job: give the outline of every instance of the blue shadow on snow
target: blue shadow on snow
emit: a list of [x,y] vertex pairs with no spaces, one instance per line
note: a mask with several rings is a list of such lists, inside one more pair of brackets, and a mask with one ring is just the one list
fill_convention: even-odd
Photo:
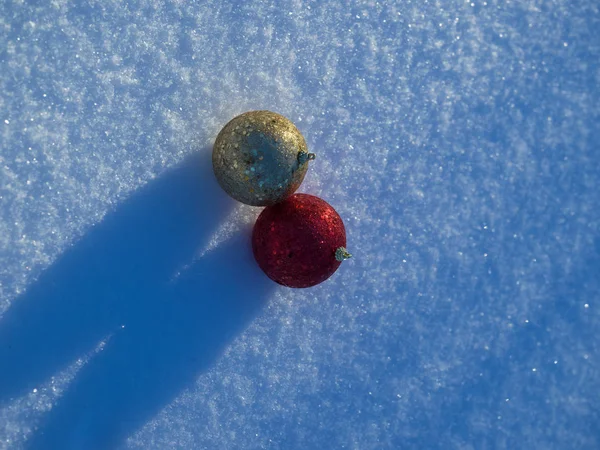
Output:
[[[244,329],[264,305],[274,285],[257,267],[252,258],[249,231],[242,233],[195,261],[194,255],[207,241],[234,204],[221,190],[212,174],[208,148],[138,191],[65,253],[16,301],[0,321],[0,406],[28,392],[94,349],[101,340],[108,338],[107,344],[82,367],[52,410],[47,413],[26,446],[33,449],[102,449],[116,446],[158,412],[214,362],[226,344]],[[187,265],[180,276],[174,276]]]

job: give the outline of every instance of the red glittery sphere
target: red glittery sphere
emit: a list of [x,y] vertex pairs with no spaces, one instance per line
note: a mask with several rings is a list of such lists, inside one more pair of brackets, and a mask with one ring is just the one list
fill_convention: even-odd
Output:
[[253,231],[252,243],[254,256],[258,264],[268,277],[284,286],[299,288],[314,286],[328,279],[339,267],[343,258],[336,258],[336,250],[340,256],[340,247],[345,253],[346,235],[342,220],[336,211],[325,201],[315,196],[304,194],[296,194],[279,203],[265,208],[257,219]]

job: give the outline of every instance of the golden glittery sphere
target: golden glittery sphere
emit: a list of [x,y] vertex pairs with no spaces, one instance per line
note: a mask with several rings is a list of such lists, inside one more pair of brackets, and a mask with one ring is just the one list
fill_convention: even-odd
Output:
[[263,110],[246,112],[234,118],[224,126],[218,135],[214,144],[212,157],[214,173],[221,187],[233,198],[243,203],[254,206],[266,206],[278,203],[294,193],[303,181],[308,167],[308,161],[314,159],[314,154],[308,152],[304,137],[292,122],[283,116],[273,112]]

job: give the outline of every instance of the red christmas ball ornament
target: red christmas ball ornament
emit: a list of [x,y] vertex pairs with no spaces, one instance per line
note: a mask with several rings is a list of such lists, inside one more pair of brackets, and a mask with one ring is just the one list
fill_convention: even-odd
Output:
[[328,279],[338,268],[342,261],[352,256],[346,251],[346,234],[342,219],[332,206],[320,198],[306,194],[295,194],[281,202],[265,208],[258,218],[254,226],[252,239],[253,253],[258,264],[268,277],[280,284],[288,287],[301,288],[314,286]]

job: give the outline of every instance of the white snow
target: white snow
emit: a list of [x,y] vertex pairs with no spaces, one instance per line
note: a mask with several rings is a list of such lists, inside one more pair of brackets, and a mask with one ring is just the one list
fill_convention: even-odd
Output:
[[[252,448],[597,448],[599,365],[597,268],[600,263],[600,155],[598,151],[600,112],[600,11],[594,1],[370,1],[156,1],[25,2],[6,0],[0,4],[0,324],[40,277],[115,211],[124,211],[131,195],[156,183],[190,155],[209,152],[219,129],[236,114],[253,109],[269,109],[288,116],[302,132],[316,157],[300,190],[324,197],[346,221],[349,251],[354,255],[328,282],[306,291],[269,286],[265,306],[228,341],[223,351],[139,428],[127,429],[122,448]],[[18,448],[44,420],[77,374],[77,357],[36,388],[0,408],[0,449]],[[194,266],[250,227],[259,209],[233,205],[198,242],[194,258],[178,261],[169,283],[194,275]],[[210,216],[215,205],[208,201],[200,214]],[[51,383],[61,384],[57,394],[49,393]],[[251,264],[246,248],[240,264]]]

